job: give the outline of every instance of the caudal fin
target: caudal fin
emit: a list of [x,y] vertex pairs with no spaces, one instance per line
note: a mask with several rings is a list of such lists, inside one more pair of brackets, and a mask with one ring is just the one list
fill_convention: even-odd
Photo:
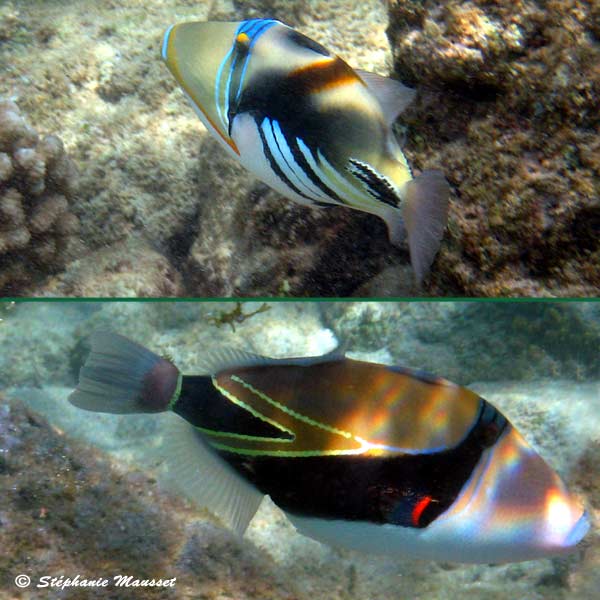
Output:
[[428,170],[405,185],[405,195],[403,207],[403,216],[408,238],[411,261],[417,282],[419,286],[428,273],[439,247],[447,223],[448,209],[449,185],[441,171]]
[[96,332],[91,337],[91,352],[80,372],[80,379],[76,389],[68,398],[73,405],[86,410],[117,414],[162,412],[168,410],[169,405],[178,392],[182,376],[172,363],[138,344],[118,334],[107,332]]

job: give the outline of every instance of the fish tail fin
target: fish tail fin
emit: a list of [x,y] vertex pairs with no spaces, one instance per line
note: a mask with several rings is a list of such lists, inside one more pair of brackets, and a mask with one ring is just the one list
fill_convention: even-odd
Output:
[[69,398],[70,403],[82,409],[99,412],[121,414],[162,412],[168,410],[179,393],[182,377],[179,371],[172,363],[138,344],[118,334],[107,332],[96,332],[91,337],[91,352],[80,372],[79,384]]
[[420,285],[427,274],[438,250],[447,223],[448,211],[449,185],[441,171],[428,170],[406,184],[402,211],[408,239],[411,261],[418,285]]

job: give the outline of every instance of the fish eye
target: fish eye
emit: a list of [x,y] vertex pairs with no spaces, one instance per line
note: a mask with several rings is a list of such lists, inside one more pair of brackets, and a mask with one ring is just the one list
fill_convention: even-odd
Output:
[[236,43],[240,46],[246,47],[248,46],[250,42],[250,38],[247,34],[242,32],[243,33],[239,33],[236,37]]

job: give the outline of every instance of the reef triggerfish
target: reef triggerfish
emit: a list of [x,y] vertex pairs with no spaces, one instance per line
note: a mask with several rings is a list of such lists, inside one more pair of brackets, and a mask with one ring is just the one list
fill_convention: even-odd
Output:
[[92,335],[91,350],[70,401],[82,409],[113,413],[148,413],[172,411],[173,429],[165,433],[171,464],[185,489],[201,503],[214,509],[238,531],[243,533],[265,494],[271,497],[301,533],[333,546],[406,557],[465,562],[510,562],[544,557],[571,551],[590,528],[587,513],[554,472],[495,407],[470,390],[424,372],[348,359],[337,353],[307,358],[271,359],[235,350],[219,350],[200,359],[206,375],[183,376],[172,362],[117,334],[101,332]]
[[255,19],[239,22],[189,22],[170,26],[163,38],[162,57],[206,127],[230,154],[259,178],[283,195],[304,205],[319,206],[342,205],[374,214],[385,220],[391,242],[399,246],[407,233],[411,261],[418,283],[426,276],[437,252],[447,221],[449,187],[441,171],[429,170],[414,178],[392,131],[393,122],[414,97],[414,91],[389,78],[355,69],[315,41],[276,20]]

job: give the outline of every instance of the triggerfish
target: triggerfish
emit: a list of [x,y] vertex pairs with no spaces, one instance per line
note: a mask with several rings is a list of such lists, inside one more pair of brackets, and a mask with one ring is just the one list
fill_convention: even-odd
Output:
[[172,362],[117,334],[103,332],[92,335],[90,354],[80,373],[80,382],[70,397],[71,404],[87,410],[114,413],[143,413],[174,412],[172,428],[164,431],[167,461],[188,493],[203,505],[213,509],[239,532],[243,532],[266,494],[282,509],[300,533],[331,545],[368,552],[415,558],[465,562],[504,562],[528,560],[572,551],[590,527],[587,513],[554,472],[495,407],[470,390],[424,372],[349,359],[340,353],[304,358],[271,359],[232,349],[206,351],[198,357],[205,375],[184,376]]
[[315,41],[276,20],[254,19],[240,22],[188,22],[171,26],[165,33],[162,49],[162,57],[207,129],[231,155],[260,179],[285,196],[304,205],[319,206],[342,205],[374,214],[385,220],[392,244],[400,245],[407,233],[411,261],[418,284],[426,276],[438,250],[447,221],[449,187],[441,172],[429,170],[414,178],[392,130],[393,122],[414,97],[414,91],[389,78],[355,69]]

